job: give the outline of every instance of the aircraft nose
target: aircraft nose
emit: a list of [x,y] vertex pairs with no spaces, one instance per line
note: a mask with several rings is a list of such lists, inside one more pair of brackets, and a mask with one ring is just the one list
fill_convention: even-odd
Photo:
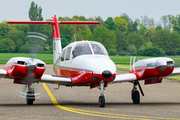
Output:
[[106,70],[102,72],[102,76],[105,78],[107,78],[111,77],[112,73],[108,70]]

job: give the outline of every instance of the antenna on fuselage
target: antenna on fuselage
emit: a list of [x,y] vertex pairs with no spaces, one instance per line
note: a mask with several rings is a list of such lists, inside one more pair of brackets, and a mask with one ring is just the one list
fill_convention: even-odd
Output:
[[76,35],[74,33],[74,37],[76,43]]

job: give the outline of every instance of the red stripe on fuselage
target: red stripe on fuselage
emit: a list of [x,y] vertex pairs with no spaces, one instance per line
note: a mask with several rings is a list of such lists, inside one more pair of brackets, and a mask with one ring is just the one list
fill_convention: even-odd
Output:
[[[72,81],[71,85],[89,85],[100,82],[100,81],[109,82],[113,82],[111,81],[112,77],[116,76],[116,74],[112,74],[111,77],[107,78],[104,78],[102,75],[102,74],[93,73],[93,71],[80,69],[74,68],[64,67],[60,67],[57,66],[53,67],[54,71],[56,74],[56,75],[69,77],[73,80]],[[94,81],[93,82],[92,77],[96,76],[100,78],[98,81]]]

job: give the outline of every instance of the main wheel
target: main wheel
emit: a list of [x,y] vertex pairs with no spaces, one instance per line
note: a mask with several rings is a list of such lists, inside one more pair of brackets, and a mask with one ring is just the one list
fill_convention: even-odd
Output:
[[99,107],[105,107],[105,97],[103,96],[99,96]]
[[137,91],[133,91],[132,94],[132,99],[134,104],[139,104],[140,102],[140,96],[138,91],[136,90]]
[[35,100],[34,92],[30,91],[28,91],[26,97],[27,106],[28,105],[32,105],[34,100]]

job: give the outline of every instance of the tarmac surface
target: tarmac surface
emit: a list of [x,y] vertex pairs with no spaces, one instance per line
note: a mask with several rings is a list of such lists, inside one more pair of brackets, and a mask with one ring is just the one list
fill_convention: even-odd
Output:
[[[148,85],[144,85],[143,81],[140,82],[145,95],[144,98],[141,94],[141,103],[137,105],[133,104],[131,98],[131,91],[133,87],[132,83],[111,84],[107,87],[105,91],[106,97],[106,104],[104,108],[99,108],[98,99],[100,94],[100,90],[96,88],[92,89],[88,87],[70,87],[60,86],[59,90],[54,90],[54,88],[57,88],[57,85],[51,84],[44,84],[40,83],[34,85],[35,91],[36,93],[40,93],[35,101],[33,105],[26,105],[26,98],[19,97],[23,87],[23,85],[13,84],[13,80],[9,79],[0,79],[0,120],[19,120],[23,119],[30,120],[51,120],[49,119],[58,120],[80,120],[78,119],[87,120],[97,120],[101,119],[105,120],[114,119],[130,120],[135,119],[152,119],[156,120],[175,119],[180,119],[180,82],[173,80],[164,79],[162,83],[158,84]],[[47,65],[46,74],[54,74],[52,67],[52,65]],[[118,74],[128,73],[124,71],[118,70]],[[1,70],[5,65],[0,65]]]

